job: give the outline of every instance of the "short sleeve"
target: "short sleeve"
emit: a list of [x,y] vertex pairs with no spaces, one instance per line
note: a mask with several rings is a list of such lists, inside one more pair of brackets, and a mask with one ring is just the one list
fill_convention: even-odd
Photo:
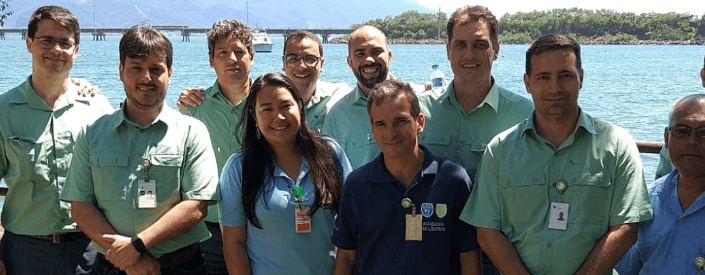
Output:
[[188,118],[193,122],[189,131],[186,143],[185,154],[185,160],[183,166],[183,173],[181,185],[181,189],[182,197],[186,200],[210,200],[214,201],[218,200],[218,176],[217,165],[207,129],[203,123],[194,119]]
[[457,182],[457,191],[455,194],[453,209],[455,214],[454,219],[453,233],[452,237],[453,239],[452,243],[456,245],[459,253],[474,251],[480,248],[477,240],[476,228],[460,219],[461,212],[467,202],[472,189],[472,181],[464,168],[456,164],[449,161],[444,161],[443,166],[452,166],[453,180]]
[[334,230],[331,240],[334,246],[344,249],[351,250],[358,249],[357,240],[359,232],[359,220],[355,208],[355,190],[352,188],[356,185],[355,176],[356,173],[352,173],[346,180],[343,190],[340,206],[335,222]]
[[219,205],[219,220],[221,225],[231,227],[245,226],[247,224],[247,220],[242,203],[242,167],[243,155],[240,153],[236,153],[230,157],[222,170],[219,185],[221,203]]
[[335,155],[337,164],[337,168],[341,174],[341,179],[343,183],[344,183],[348,175],[353,170],[347,156],[342,148],[335,140],[331,138],[327,138],[326,140],[333,150]]
[[502,217],[500,205],[499,186],[499,163],[496,156],[499,140],[496,138],[490,142],[485,151],[479,166],[475,184],[467,202],[460,216],[460,219],[472,225],[478,227],[501,230],[501,225]]
[[5,174],[6,175],[9,162],[5,153],[5,141],[4,143],[5,138],[2,132],[2,129],[0,129],[0,179],[4,178]]
[[77,201],[96,204],[96,202],[92,172],[92,167],[89,161],[89,145],[86,130],[85,128],[80,131],[75,144],[72,157],[66,181],[59,198],[64,201]]
[[628,134],[624,133],[619,139],[618,150],[616,158],[615,175],[612,181],[614,185],[614,191],[611,205],[609,223],[610,226],[626,223],[633,223],[648,220],[652,218],[652,211],[643,172],[643,166],[639,152],[635,142],[631,138]]

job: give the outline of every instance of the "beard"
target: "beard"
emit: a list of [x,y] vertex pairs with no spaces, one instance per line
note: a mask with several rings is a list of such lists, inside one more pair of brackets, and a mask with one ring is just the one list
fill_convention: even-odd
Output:
[[[375,64],[361,66],[356,70],[352,70],[357,79],[360,84],[369,89],[373,89],[376,84],[383,82],[387,78],[388,72],[388,67],[384,66],[380,63],[373,63]],[[378,76],[375,78],[365,79],[362,75],[362,70],[366,68],[371,68],[369,67],[378,68]]]

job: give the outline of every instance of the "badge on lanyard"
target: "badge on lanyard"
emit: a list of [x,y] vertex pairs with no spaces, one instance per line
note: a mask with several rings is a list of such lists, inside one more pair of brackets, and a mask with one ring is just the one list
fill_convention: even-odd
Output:
[[422,222],[423,216],[420,214],[416,214],[416,207],[409,198],[404,198],[401,203],[402,207],[407,208],[411,207],[413,213],[405,215],[405,241],[422,241]]
[[549,216],[549,229],[567,230],[567,225],[569,210],[569,204],[562,202],[563,198],[563,193],[567,188],[567,184],[563,181],[559,181],[555,183],[555,187],[559,193],[559,202],[551,202]]
[[142,163],[142,167],[145,175],[145,179],[138,180],[138,208],[143,209],[156,208],[157,193],[156,192],[156,180],[148,180],[149,175],[148,174],[149,167],[152,165],[149,159],[144,159]]
[[294,186],[291,188],[296,202],[295,213],[295,227],[296,233],[311,233],[312,227],[310,212],[310,207],[304,205],[303,189],[299,186]]

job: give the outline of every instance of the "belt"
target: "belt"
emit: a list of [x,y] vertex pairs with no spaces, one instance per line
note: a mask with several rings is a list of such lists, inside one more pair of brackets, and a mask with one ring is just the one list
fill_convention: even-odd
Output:
[[68,232],[64,233],[58,233],[47,235],[19,235],[24,236],[36,239],[50,241],[54,244],[69,242],[71,242],[81,238],[88,237],[82,232]]
[[156,259],[162,269],[175,267],[188,262],[194,259],[198,254],[200,250],[200,247],[198,243],[195,243],[172,252],[165,254],[160,257]]

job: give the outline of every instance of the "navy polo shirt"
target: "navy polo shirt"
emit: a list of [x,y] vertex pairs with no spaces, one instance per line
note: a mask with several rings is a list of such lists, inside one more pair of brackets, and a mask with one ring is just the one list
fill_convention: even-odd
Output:
[[[340,210],[336,219],[332,241],[335,246],[349,250],[358,250],[355,274],[460,274],[459,253],[472,251],[479,248],[474,227],[460,220],[459,217],[468,199],[473,184],[464,168],[446,159],[433,155],[426,147],[420,146],[425,152],[423,167],[407,189],[390,174],[384,165],[383,152],[371,162],[353,171],[347,178],[342,195]],[[412,209],[402,207],[401,200],[408,197],[416,207],[416,214],[423,214],[422,241],[405,241],[405,215],[411,213]]]

